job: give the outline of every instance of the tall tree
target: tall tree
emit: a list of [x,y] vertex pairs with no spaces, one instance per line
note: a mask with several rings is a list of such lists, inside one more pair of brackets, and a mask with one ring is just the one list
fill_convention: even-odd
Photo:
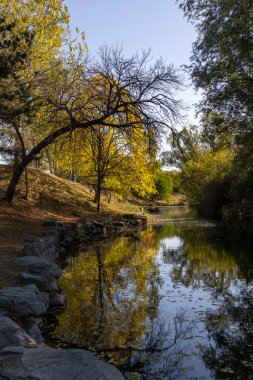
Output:
[[[204,0],[177,0],[188,19],[195,24],[197,32],[197,39],[193,46],[193,53],[191,59],[191,64],[188,68],[192,76],[196,88],[203,90],[203,100],[200,104],[200,109],[208,119],[210,113],[220,114],[224,120],[228,131],[233,134],[237,150],[233,166],[233,194],[240,194],[238,198],[253,198],[253,64],[253,4],[251,0]],[[209,136],[217,134],[217,123],[209,123],[208,132]]]
[[190,69],[195,86],[204,91],[204,100],[202,104],[202,108],[207,111],[216,109],[237,120],[246,122],[250,118],[252,121],[253,105],[253,70],[252,66],[253,56],[253,4],[251,0],[222,0],[218,1],[208,0],[204,1],[200,0],[177,0],[180,6],[189,20],[193,22],[196,27],[197,33],[197,39],[193,46]]
[[148,136],[157,135],[165,130],[173,131],[175,122],[179,117],[179,103],[175,98],[174,93],[180,86],[181,80],[173,67],[165,65],[161,59],[151,64],[149,54],[145,53],[141,56],[135,55],[129,58],[125,58],[121,50],[103,48],[98,59],[90,63],[71,56],[52,67],[50,73],[37,73],[36,78],[38,90],[34,96],[43,104],[40,111],[40,120],[44,120],[36,128],[41,132],[36,135],[40,136],[32,148],[24,156],[12,178],[6,193],[5,199],[10,203],[15,193],[16,186],[27,165],[33,161],[40,152],[61,136],[72,133],[78,129],[87,129],[98,125],[119,128],[123,130],[128,128],[135,129],[144,128]]
[[121,197],[128,194],[132,191],[141,196],[146,196],[156,192],[154,183],[155,179],[154,163],[156,155],[156,142],[153,143],[153,153],[149,152],[148,145],[148,139],[145,135],[144,128],[135,129],[127,128],[122,129],[105,126],[95,126],[85,130],[79,130],[72,134],[71,139],[61,138],[56,145],[56,149],[54,157],[58,163],[58,171],[64,173],[68,173],[68,177],[73,180],[87,184],[94,190],[95,194],[94,201],[97,205],[97,210],[99,213],[101,193],[104,193],[110,201],[111,194]]
[[2,152],[9,153],[10,162],[13,162],[13,177],[18,171],[18,165],[37,140],[37,126],[39,122],[39,110],[42,104],[35,94],[39,91],[37,77],[38,73],[51,71],[52,65],[56,65],[62,47],[64,43],[70,42],[70,36],[68,23],[69,19],[68,12],[63,1],[51,1],[13,0],[8,1],[2,0],[0,10],[3,14],[5,19],[5,27],[2,23],[1,33],[2,41],[0,46],[1,50],[0,55],[1,72],[0,95],[0,112],[2,143]]

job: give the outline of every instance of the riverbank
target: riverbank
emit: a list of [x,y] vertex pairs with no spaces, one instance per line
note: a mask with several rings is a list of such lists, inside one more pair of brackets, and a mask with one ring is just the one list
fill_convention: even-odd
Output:
[[[122,234],[126,234],[145,225],[147,220],[139,206],[134,205],[127,201],[112,199],[111,204],[102,196],[102,210],[101,214],[96,214],[93,199],[93,194],[85,187],[38,170],[28,169],[29,196],[27,200],[23,199],[25,192],[25,182],[23,177],[20,183],[16,196],[12,205],[8,205],[4,202],[0,202],[0,290],[0,343],[1,352],[0,357],[1,377],[15,379],[17,374],[26,378],[35,376],[39,379],[53,379],[57,378],[68,379],[70,375],[78,379],[97,379],[102,377],[106,379],[123,379],[122,375],[114,367],[99,361],[91,354],[82,350],[55,350],[46,346],[40,330],[43,315],[52,307],[64,307],[67,299],[58,288],[56,280],[60,277],[62,271],[56,263],[62,264],[66,258],[78,244],[88,245],[95,241],[110,239]],[[10,174],[7,166],[1,165],[0,170],[0,196],[3,196]],[[38,368],[36,363],[39,357]]]
[[80,245],[89,245],[94,240],[98,241],[103,239],[110,238],[145,228],[147,223],[147,218],[140,215],[127,214],[109,219],[105,222],[83,218],[75,222],[63,223],[55,221],[48,221],[44,223],[45,237],[32,236],[27,239],[20,255],[16,262],[17,267],[22,270],[19,276],[20,286],[5,287],[0,292],[0,316],[1,320],[0,327],[0,375],[8,379],[16,379],[16,375],[26,378],[32,375],[41,380],[60,377],[64,379],[74,378],[81,379],[98,379],[102,377],[106,379],[123,379],[123,377],[115,367],[97,360],[91,353],[81,350],[56,350],[46,346],[40,330],[41,318],[49,309],[57,307],[64,307],[66,303],[66,296],[61,293],[56,281],[62,276],[62,271],[56,262],[62,261],[74,251]]
[[[62,179],[56,176],[37,169],[28,168],[28,200],[24,199],[26,191],[25,180],[24,176],[22,177],[13,202],[10,206],[4,202],[0,202],[0,287],[17,284],[17,272],[15,268],[15,262],[18,253],[21,249],[26,238],[32,235],[43,237],[45,234],[44,222],[52,220],[65,223],[77,222],[80,218],[94,218],[97,220],[105,221],[111,217],[128,213],[137,214],[142,212],[139,205],[135,205],[126,200],[118,200],[113,196],[109,205],[107,199],[103,194],[101,202],[101,213],[96,215],[96,207],[93,201],[94,195],[90,189],[74,182]],[[0,165],[0,200],[3,196],[11,174],[11,168],[6,165]]]
[[[43,237],[45,234],[44,222],[52,220],[65,223],[77,222],[81,218],[95,219],[103,223],[107,223],[110,218],[119,217],[124,214],[146,214],[145,210],[155,204],[157,208],[166,204],[160,201],[154,202],[145,201],[132,196],[127,199],[118,199],[112,195],[109,203],[106,196],[102,193],[101,200],[101,212],[97,215],[95,202],[93,202],[94,194],[91,189],[86,186],[64,179],[38,169],[28,168],[27,172],[28,184],[28,196],[25,200],[26,190],[26,183],[24,175],[21,179],[16,195],[13,202],[10,206],[5,203],[0,201],[0,287],[17,284],[18,273],[15,268],[15,261],[19,252],[23,245],[25,239],[32,235]],[[11,173],[11,166],[0,164],[0,199],[2,198],[6,189]],[[178,194],[172,194],[170,198],[170,204],[179,204],[185,201],[184,197]]]

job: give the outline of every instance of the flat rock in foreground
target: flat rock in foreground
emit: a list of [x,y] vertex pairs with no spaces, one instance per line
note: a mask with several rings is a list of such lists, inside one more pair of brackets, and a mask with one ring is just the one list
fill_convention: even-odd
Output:
[[54,380],[58,379],[65,380],[124,380],[123,376],[115,367],[111,365],[96,359],[94,355],[87,351],[75,349],[64,349],[60,350],[46,347],[33,349],[18,347],[7,347],[0,352],[0,379],[17,380],[33,379],[40,380]]

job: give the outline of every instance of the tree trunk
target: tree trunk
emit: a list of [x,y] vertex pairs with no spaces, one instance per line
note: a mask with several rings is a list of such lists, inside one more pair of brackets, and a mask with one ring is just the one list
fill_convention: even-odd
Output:
[[101,193],[101,177],[100,172],[98,173],[97,182],[96,195],[95,195],[97,203],[97,213],[101,212],[100,211],[100,207]]
[[[95,203],[97,203],[97,197],[98,199],[97,194],[97,189],[95,189],[95,193],[93,201]],[[96,186],[97,186],[97,185],[96,184]]]
[[23,173],[27,165],[26,165],[24,161],[21,161],[19,164],[14,166],[13,168],[13,172],[12,177],[9,184],[4,197],[3,199],[9,203],[11,203],[15,194],[16,188],[21,176]]
[[28,179],[27,166],[25,169],[25,194],[24,199],[26,200],[28,199],[29,187],[28,183]]
[[98,150],[97,167],[97,182],[95,198],[97,197],[97,213],[101,212],[100,211],[101,190],[101,167],[102,151],[101,153],[102,148],[101,143],[101,139],[99,135],[98,138]]
[[78,128],[86,129],[91,126],[98,123],[94,121],[92,122],[88,122],[84,125],[80,124],[82,126],[74,125],[71,124],[60,129],[50,134],[36,145],[26,156],[23,156],[22,160],[13,170],[13,174],[5,195],[3,199],[11,203],[15,194],[16,187],[22,174],[25,169],[36,157],[42,150],[54,142],[58,138],[63,135],[69,132],[70,130],[73,131]]

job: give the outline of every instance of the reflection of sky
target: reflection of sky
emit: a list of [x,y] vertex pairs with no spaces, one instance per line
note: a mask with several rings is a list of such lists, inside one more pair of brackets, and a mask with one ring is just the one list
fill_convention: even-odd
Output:
[[182,245],[182,239],[180,237],[176,236],[175,236],[171,238],[166,238],[162,239],[160,243],[162,247],[163,251],[165,249],[180,249]]
[[[176,283],[172,281],[172,275],[176,265],[173,261],[173,255],[171,262],[164,260],[164,253],[166,250],[166,257],[171,254],[168,252],[182,251],[184,240],[178,236],[176,236],[161,239],[156,261],[159,266],[159,272],[162,280],[160,291],[161,299],[159,305],[159,315],[165,317],[167,325],[167,329],[173,328],[173,320],[180,312],[184,312],[186,316],[186,321],[193,321],[193,328],[190,336],[187,338],[183,347],[187,354],[184,360],[184,367],[188,376],[177,377],[178,380],[193,379],[214,379],[212,373],[206,367],[202,359],[202,353],[204,348],[214,343],[208,335],[206,328],[205,321],[206,311],[215,310],[220,306],[222,301],[213,297],[213,288],[207,286],[201,281],[200,286],[196,288],[190,285],[188,287],[179,282]],[[240,293],[238,289],[246,281],[235,279],[231,283],[229,289],[233,294]],[[219,270],[215,275],[218,276]],[[165,340],[164,345],[168,344]]]
[[157,258],[160,269],[160,275],[163,281],[160,291],[161,299],[159,306],[160,315],[166,315],[168,326],[173,326],[173,320],[180,311],[184,311],[188,321],[193,321],[193,326],[192,335],[188,338],[186,348],[188,358],[185,359],[184,366],[187,370],[187,376],[195,378],[196,374],[198,379],[202,376],[205,379],[212,379],[211,373],[205,366],[200,356],[199,351],[200,347],[210,343],[205,329],[205,325],[203,320],[206,309],[216,307],[212,301],[210,293],[204,289],[193,289],[190,285],[188,288],[181,284],[174,284],[171,279],[171,273],[173,269],[173,264],[165,264],[163,258],[163,250],[170,249],[174,250],[182,248],[182,239],[175,235],[174,237],[162,239],[161,242]]

